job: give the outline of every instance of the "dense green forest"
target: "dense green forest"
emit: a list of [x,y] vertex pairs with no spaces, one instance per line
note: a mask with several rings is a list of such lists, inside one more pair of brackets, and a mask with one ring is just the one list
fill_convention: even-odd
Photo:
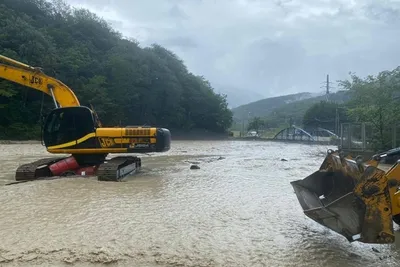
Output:
[[[227,105],[226,96],[215,93],[210,83],[203,77],[191,73],[180,58],[172,52],[157,44],[143,48],[134,40],[125,38],[102,19],[85,9],[75,9],[61,1],[27,0],[1,0],[0,5],[0,54],[4,55],[34,66],[42,67],[45,73],[62,81],[74,90],[82,105],[93,105],[103,124],[108,126],[121,125],[151,125],[170,128],[173,134],[173,130],[186,131],[197,129],[223,134],[232,124],[232,113]],[[31,89],[19,86],[8,81],[0,80],[0,138],[15,139],[36,138],[40,137],[40,119],[43,102],[43,114],[53,109],[52,99],[46,95],[43,100],[41,93]]]

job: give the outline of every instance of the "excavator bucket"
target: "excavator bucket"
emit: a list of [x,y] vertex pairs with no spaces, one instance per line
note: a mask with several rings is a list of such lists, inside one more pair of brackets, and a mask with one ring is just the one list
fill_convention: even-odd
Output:
[[338,233],[347,238],[349,242],[357,241],[365,243],[377,243],[381,244],[394,242],[393,223],[391,213],[391,206],[389,192],[387,182],[387,178],[384,171],[372,165],[368,165],[360,161],[357,161],[350,158],[346,158],[337,151],[328,150],[328,153],[319,170],[310,175],[304,179],[291,182],[298,200],[306,216],[320,224]]

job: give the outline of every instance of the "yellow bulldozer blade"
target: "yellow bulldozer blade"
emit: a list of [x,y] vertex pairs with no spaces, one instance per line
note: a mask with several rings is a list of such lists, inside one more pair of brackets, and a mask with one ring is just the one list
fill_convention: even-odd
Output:
[[384,171],[374,166],[342,156],[338,151],[327,150],[329,151],[319,170],[304,179],[291,182],[298,200],[306,216],[347,238],[349,242],[357,241],[365,243],[394,243],[393,225],[389,192],[387,182],[387,178]]

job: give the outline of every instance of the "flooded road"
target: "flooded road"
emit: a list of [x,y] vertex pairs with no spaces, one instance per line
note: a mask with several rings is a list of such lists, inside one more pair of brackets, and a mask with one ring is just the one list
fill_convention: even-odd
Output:
[[[400,266],[400,234],[396,235],[397,245],[368,245],[357,243],[350,244],[342,237],[322,227],[304,216],[289,181],[304,177],[317,169],[322,162],[327,146],[313,146],[267,142],[224,141],[174,141],[172,150],[162,155],[144,155],[142,159],[143,171],[124,182],[100,182],[93,178],[68,178],[56,180],[31,182],[7,186],[3,184],[13,181],[16,167],[20,164],[49,156],[41,145],[0,145],[0,259],[0,266],[104,266],[160,266],[360,266]],[[200,170],[190,170],[190,162],[199,162]]]

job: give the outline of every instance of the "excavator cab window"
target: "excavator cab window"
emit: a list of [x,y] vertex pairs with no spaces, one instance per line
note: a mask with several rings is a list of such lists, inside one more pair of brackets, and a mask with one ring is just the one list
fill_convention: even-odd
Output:
[[86,135],[95,131],[95,124],[93,116],[91,112],[87,107],[80,106],[78,107],[74,107],[58,108],[51,111],[47,118],[45,122],[43,136],[43,140],[46,147],[58,145],[67,143],[75,141],[85,136]]

